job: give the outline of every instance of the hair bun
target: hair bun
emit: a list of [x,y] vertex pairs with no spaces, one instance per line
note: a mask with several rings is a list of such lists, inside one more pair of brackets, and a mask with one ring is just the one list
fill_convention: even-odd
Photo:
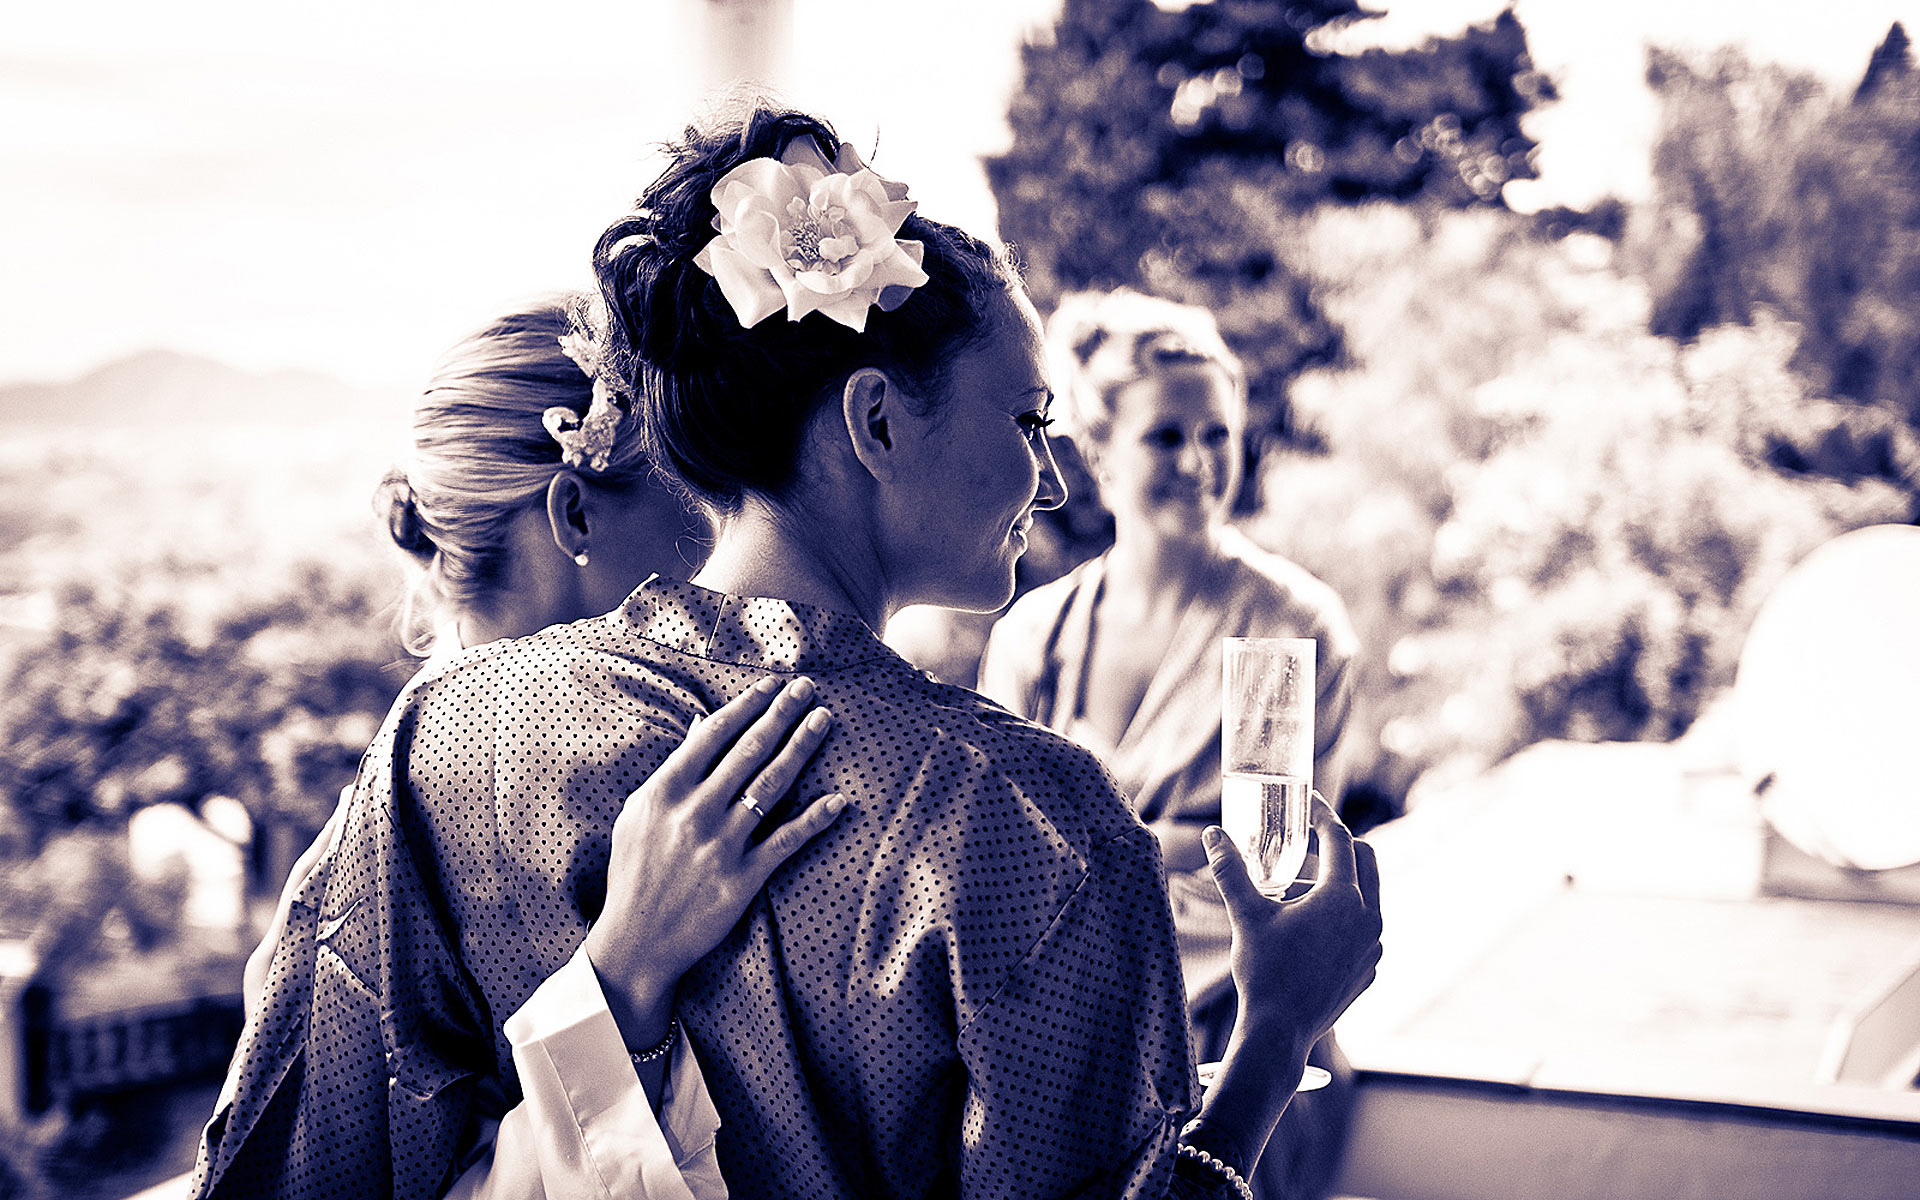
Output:
[[396,468],[388,471],[376,490],[374,503],[376,514],[384,519],[390,537],[399,548],[421,560],[430,560],[437,550],[416,504],[411,486],[404,471]]

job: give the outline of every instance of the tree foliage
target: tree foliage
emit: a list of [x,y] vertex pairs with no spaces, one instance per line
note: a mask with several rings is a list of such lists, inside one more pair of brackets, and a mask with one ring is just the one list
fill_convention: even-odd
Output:
[[1023,82],[1011,105],[1012,147],[987,164],[1005,238],[1022,252],[1035,298],[1044,309],[1069,289],[1131,285],[1207,305],[1220,314],[1229,340],[1247,359],[1256,419],[1286,432],[1285,382],[1304,365],[1336,359],[1340,339],[1281,252],[1280,223],[1317,205],[1383,198],[1453,207],[1498,206],[1505,180],[1532,177],[1533,142],[1519,128],[1522,115],[1553,92],[1528,59],[1524,30],[1509,11],[1490,24],[1412,51],[1341,54],[1327,49],[1332,34],[1370,15],[1352,0],[1218,0],[1167,12],[1147,0],[1067,0],[1050,37],[1023,49]]
[[1663,50],[1650,53],[1648,77],[1663,107],[1663,126],[1654,157],[1655,197],[1636,217],[1631,238],[1653,290],[1653,331],[1686,340],[1715,325],[1750,322],[1764,309],[1802,329],[1795,364],[1815,393],[1856,402],[1808,444],[1788,452],[1789,464],[1843,478],[1887,478],[1920,498],[1920,461],[1911,432],[1920,429],[1920,83],[1903,28],[1895,24],[1851,97],[1837,97],[1813,77],[1751,62],[1732,50],[1701,64]]
[[0,713],[0,827],[14,852],[32,852],[63,831],[79,827],[116,830],[142,805],[229,796],[247,805],[259,826],[317,830],[412,666],[391,628],[399,565],[380,546],[364,499],[378,470],[347,430],[334,440],[286,433],[228,437],[76,431],[16,438],[17,454],[0,461],[0,490],[35,536],[0,551],[15,589],[0,602]]
[[1379,748],[1361,778],[1391,799],[1439,763],[1483,765],[1541,738],[1661,740],[1680,734],[1732,678],[1752,615],[1774,581],[1819,543],[1851,527],[1911,518],[1910,497],[1888,481],[1781,470],[1781,461],[1851,406],[1819,399],[1792,367],[1799,331],[1777,319],[1711,329],[1687,344],[1648,334],[1645,291],[1613,268],[1609,246],[1597,237],[1554,239],[1513,213],[1423,213],[1377,205],[1323,214],[1302,226],[1291,253],[1317,280],[1316,294],[1351,336],[1349,362],[1299,379],[1294,400],[1326,437],[1326,454],[1276,456],[1262,476],[1263,502],[1249,532],[1327,580],[1346,598],[1362,634],[1360,744]]

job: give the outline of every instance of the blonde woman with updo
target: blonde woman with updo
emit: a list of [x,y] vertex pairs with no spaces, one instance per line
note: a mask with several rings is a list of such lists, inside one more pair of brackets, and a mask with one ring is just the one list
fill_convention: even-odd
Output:
[[[1229,636],[1309,637],[1318,640],[1314,780],[1322,794],[1338,799],[1344,786],[1356,638],[1344,605],[1332,589],[1297,565],[1257,547],[1227,521],[1240,482],[1247,411],[1243,370],[1208,312],[1128,290],[1071,295],[1058,306],[1045,331],[1059,422],[1086,462],[1114,519],[1114,544],[1106,553],[1022,597],[992,629],[979,673],[982,692],[1098,753],[1159,842],[1180,950],[1196,1052],[1203,1061],[1220,1057],[1234,1028],[1237,1000],[1231,971],[1232,925],[1201,845],[1202,830],[1221,821],[1221,638]],[[1330,1039],[1313,1060],[1337,1072],[1332,1090],[1295,1100],[1262,1158],[1261,1182],[1277,1194],[1306,1198],[1322,1194],[1339,1163],[1348,1083]]]
[[594,319],[586,296],[557,296],[504,315],[460,341],[444,355],[412,410],[410,450],[404,465],[389,472],[375,497],[392,539],[417,565],[401,619],[410,649],[444,653],[605,612],[652,573],[685,578],[702,563],[712,534],[706,520],[677,496],[643,452],[637,423],[622,398],[588,376],[595,362]]
[[[797,806],[784,820],[761,820],[739,797],[783,794],[831,721],[804,693],[768,677],[707,717],[631,795],[584,797],[611,817],[611,865],[604,845],[591,929],[580,950],[543,975],[503,1029],[525,1099],[510,1100],[499,1085],[476,1090],[475,1113],[444,1162],[413,1190],[476,1197],[585,1194],[598,1173],[630,1168],[661,1196],[724,1195],[714,1158],[712,1107],[699,1068],[660,1004],[609,1011],[599,965],[611,944],[641,943],[647,953],[623,958],[621,984],[668,996],[683,971],[725,934],[774,868],[839,814],[837,797]],[[408,646],[431,657],[409,688],[424,689],[490,644],[604,613],[653,574],[684,578],[705,556],[710,527],[667,486],[643,453],[631,404],[596,379],[595,335],[585,296],[540,301],[491,321],[447,352],[413,410],[410,458],[385,478],[375,498],[394,541],[419,567],[401,604]],[[338,1132],[304,1102],[342,1072],[364,1072],[399,1105],[450,1080],[425,1083],[391,1052],[394,1030],[434,1026],[433,1003],[386,1009],[375,1028],[342,1027],[340,1008],[323,1002],[327,982],[344,976],[369,986],[394,966],[374,952],[354,977],[353,925],[362,904],[391,914],[425,902],[437,871],[462,870],[355,798],[353,787],[290,875],[273,923],[245,969],[246,1032],[200,1154],[193,1195],[374,1195],[410,1191],[408,1147],[392,1146],[389,1174],[372,1184],[332,1170]],[[341,858],[341,840],[394,839],[402,869],[377,881],[353,880],[361,864]],[[486,754],[479,740],[461,752]]]

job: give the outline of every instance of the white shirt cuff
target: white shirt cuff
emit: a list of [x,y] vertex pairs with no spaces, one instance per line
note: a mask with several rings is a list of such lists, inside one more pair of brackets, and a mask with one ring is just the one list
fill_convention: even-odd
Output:
[[[642,1086],[584,948],[542,983],[505,1025],[527,1104],[548,1141],[541,1159],[548,1195],[567,1194],[550,1175],[560,1169],[588,1195],[634,1196],[630,1181],[639,1180],[642,1197],[705,1200],[726,1195],[713,1148],[719,1121],[696,1057],[683,1037],[675,1048],[669,1065],[667,1093],[658,1120]],[[495,1158],[518,1151],[503,1144],[496,1147]]]

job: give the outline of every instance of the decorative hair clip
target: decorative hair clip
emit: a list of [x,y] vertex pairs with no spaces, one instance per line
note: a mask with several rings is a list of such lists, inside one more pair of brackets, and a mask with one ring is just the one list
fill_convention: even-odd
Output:
[[710,192],[718,235],[699,252],[694,263],[714,277],[743,327],[749,329],[783,307],[793,322],[816,310],[856,331],[863,331],[870,307],[892,311],[929,278],[922,268],[923,243],[894,237],[916,206],[905,185],[883,179],[867,167],[853,147],[843,143],[830,163],[812,137],[802,136],[790,143],[780,157],[745,161],[724,175]]
[[625,414],[606,378],[600,373],[598,351],[591,333],[578,325],[558,338],[559,347],[593,383],[591,401],[584,416],[565,406],[551,406],[543,412],[542,425],[560,446],[563,465],[576,470],[604,471],[610,463],[612,451]]

